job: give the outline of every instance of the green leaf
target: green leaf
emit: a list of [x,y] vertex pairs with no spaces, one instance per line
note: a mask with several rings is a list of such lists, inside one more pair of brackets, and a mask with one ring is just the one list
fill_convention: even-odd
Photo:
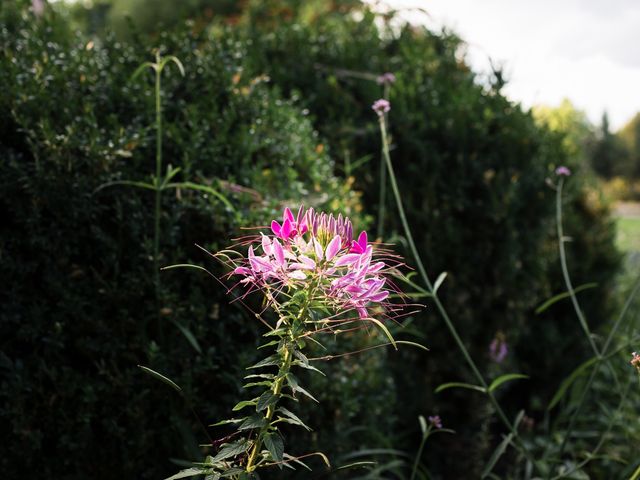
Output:
[[258,378],[269,379],[274,379],[275,375],[270,373],[263,373],[261,374],[251,374],[244,377],[244,379]]
[[485,389],[483,387],[475,385],[459,382],[450,382],[448,383],[442,384],[436,388],[435,393],[439,393],[447,389],[454,388],[460,388],[469,389],[481,392],[486,393]]
[[311,431],[311,428],[306,425],[300,418],[293,413],[287,409],[283,407],[279,407],[277,411],[286,417],[292,422],[297,425],[299,425],[306,429],[307,431]]
[[212,427],[225,425],[230,424],[236,424],[241,422],[245,420],[247,417],[242,417],[244,418],[231,419],[223,420],[218,422],[214,424],[208,425]]
[[252,399],[254,400],[249,400],[241,401],[235,405],[232,409],[232,411],[238,411],[248,406],[255,406],[256,404],[257,399]]
[[319,401],[314,397],[306,390],[298,385],[294,390],[296,392],[298,392],[306,396],[317,403],[319,403]]
[[266,381],[252,382],[248,383],[244,385],[243,384],[243,388],[247,388],[259,386],[265,386],[269,387],[272,385],[272,381],[264,380]]
[[180,471],[180,472],[172,476],[165,479],[166,480],[175,480],[204,474],[206,470],[205,470],[201,468],[193,467],[188,469]]
[[[535,314],[541,314],[551,306],[561,300],[572,296],[572,292],[564,292],[559,294],[552,297],[546,301],[535,310]],[[573,295],[587,289],[598,287],[598,283],[587,283],[576,287],[573,291]]]
[[260,361],[252,366],[251,366],[246,369],[254,369],[263,367],[268,366],[278,365],[281,361],[280,356],[274,354]]
[[490,475],[491,472],[497,462],[504,453],[506,449],[511,442],[514,434],[508,434],[503,440],[497,447],[490,458],[481,475],[483,479]]
[[272,459],[276,462],[282,462],[283,458],[284,451],[284,447],[282,439],[279,434],[275,433],[268,433],[263,437],[264,444],[271,455]]
[[165,383],[173,388],[178,392],[182,392],[182,389],[174,382],[167,377],[147,367],[140,365],[137,366],[144,371],[144,372]]
[[433,295],[436,295],[439,288],[442,284],[447,276],[447,272],[442,272],[438,277],[435,282],[433,288]]
[[312,471],[312,469],[302,461],[295,457],[284,452],[283,456],[288,462],[292,462],[304,467],[305,468],[310,471]]
[[426,435],[427,431],[427,424],[425,419],[424,416],[420,415],[419,415],[418,419],[423,437]]
[[265,424],[266,420],[263,416],[258,414],[254,414],[246,419],[239,427],[238,430],[243,431],[241,430],[246,430],[258,428],[262,428]]
[[567,390],[578,377],[584,374],[589,367],[598,361],[598,357],[592,357],[592,358],[583,363],[579,366],[563,381],[547,407],[547,411],[553,409],[556,405],[565,395]]
[[326,376],[322,371],[311,365],[309,363],[305,364],[302,362],[297,360],[292,363],[295,365],[305,369],[314,371],[321,374],[321,375]]
[[172,320],[172,323],[178,327],[181,332],[196,351],[197,353],[202,354],[202,351],[197,340],[190,330],[185,327],[178,322]]
[[495,390],[501,385],[506,382],[513,380],[520,379],[527,379],[530,377],[527,375],[515,373],[506,374],[502,375],[494,380],[490,385],[488,389],[489,392],[493,392]]
[[275,404],[278,400],[278,396],[271,391],[266,391],[259,397],[257,402],[256,409],[259,412],[266,409],[270,406]]
[[229,444],[224,445],[218,453],[212,460],[213,463],[244,453],[248,449],[250,445],[247,441],[243,439]]
[[211,187],[205,185],[201,185],[191,182],[181,182],[179,183],[170,183],[166,185],[166,188],[183,188],[200,191],[207,193],[214,196],[224,204],[226,208],[234,213],[235,209],[228,199],[223,195],[219,192]]

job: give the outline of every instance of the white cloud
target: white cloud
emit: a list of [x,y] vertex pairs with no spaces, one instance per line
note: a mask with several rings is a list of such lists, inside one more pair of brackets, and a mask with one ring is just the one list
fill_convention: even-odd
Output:
[[488,57],[503,65],[509,81],[505,91],[510,97],[528,107],[536,103],[557,104],[566,96],[579,108],[583,109],[594,123],[598,123],[604,110],[608,111],[613,129],[619,128],[640,109],[640,0],[540,0],[527,2],[519,0],[385,0],[392,7],[419,7],[428,11],[428,17],[414,10],[408,9],[402,14],[412,21],[421,21],[433,28],[447,27],[457,32],[468,44],[468,60],[477,71],[486,72],[489,68]]

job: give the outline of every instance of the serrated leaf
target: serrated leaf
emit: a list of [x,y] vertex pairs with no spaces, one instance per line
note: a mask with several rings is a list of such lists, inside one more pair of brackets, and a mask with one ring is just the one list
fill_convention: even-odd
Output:
[[258,412],[262,411],[266,409],[270,406],[275,404],[278,400],[278,396],[271,391],[266,391],[259,397],[256,405],[256,409]]
[[248,449],[250,444],[245,440],[240,440],[238,441],[224,445],[218,453],[212,460],[213,463],[244,453]]
[[442,384],[436,388],[435,393],[439,393],[445,390],[452,388],[461,388],[473,390],[478,391],[482,393],[487,393],[483,387],[475,385],[459,382],[450,382],[448,383]]
[[256,400],[258,399],[254,399],[252,400],[247,400],[239,402],[233,407],[232,411],[238,411],[248,406],[255,406],[256,404]]
[[566,393],[566,392],[573,382],[580,376],[585,373],[588,368],[593,364],[598,361],[598,357],[592,357],[592,358],[583,363],[579,366],[563,381],[547,407],[547,411],[553,409]]
[[481,475],[483,479],[490,475],[491,472],[497,462],[506,450],[507,446],[512,442],[513,434],[508,434],[503,440],[497,447],[494,451],[483,471]]
[[447,272],[442,272],[437,278],[433,286],[433,294],[435,295],[445,279],[447,275]]
[[283,407],[279,407],[277,411],[287,417],[290,421],[292,421],[296,424],[301,426],[307,430],[307,431],[311,431],[311,428],[306,425],[300,418],[293,413],[287,409]]
[[506,374],[502,375],[494,380],[488,388],[489,393],[495,390],[501,385],[506,382],[513,380],[520,379],[528,379],[529,377],[528,375],[513,373],[509,373],[511,374]]
[[261,415],[255,414],[245,419],[245,420],[238,428],[239,431],[258,428],[262,428],[266,423],[266,419]]
[[184,470],[183,470],[174,475],[170,477],[168,477],[164,480],[175,480],[204,474],[205,470],[201,468],[194,467]]
[[144,371],[144,372],[165,383],[173,388],[178,392],[182,392],[182,389],[174,382],[167,377],[147,367],[140,365],[137,366]]
[[280,357],[277,355],[272,355],[268,357],[249,367],[246,369],[253,369],[268,366],[278,365],[281,361]]
[[[283,458],[284,451],[284,447],[282,439],[279,434],[275,433],[268,433],[263,437],[264,444],[267,449],[271,455],[272,459],[276,462],[282,462]],[[282,466],[279,467],[282,468]]]

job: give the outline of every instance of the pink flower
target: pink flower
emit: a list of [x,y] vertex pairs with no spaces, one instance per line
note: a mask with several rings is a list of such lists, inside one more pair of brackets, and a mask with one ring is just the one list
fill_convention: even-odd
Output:
[[[368,241],[366,232],[361,232],[357,240],[353,240],[353,230],[350,220],[340,215],[336,217],[309,209],[305,212],[301,206],[295,218],[288,208],[284,210],[282,224],[274,220],[271,224],[271,235],[262,234],[248,240],[247,257],[230,263],[233,268],[231,275],[242,277],[238,284],[250,286],[249,291],[256,289],[269,290],[272,296],[286,289],[290,298],[292,290],[306,289],[321,297],[322,304],[334,311],[335,316],[354,311],[360,318],[368,318],[371,308],[380,307],[389,314],[397,310],[388,301],[390,293],[394,288],[386,278],[391,267],[384,261],[376,261],[377,252]],[[387,253],[387,262],[393,257]]]
[[429,423],[434,427],[438,429],[440,429],[443,427],[441,419],[438,415],[434,415],[436,416],[429,416],[428,419]]
[[378,76],[376,80],[379,85],[389,85],[395,83],[396,79],[395,75],[393,73],[389,72],[385,72],[385,73]]
[[498,332],[495,337],[491,342],[489,348],[489,355],[492,360],[497,363],[502,363],[506,357],[508,353],[508,346],[506,342],[506,338],[502,332]]
[[382,116],[386,113],[390,111],[390,102],[384,99],[379,99],[374,102],[372,106],[372,109],[376,112],[378,116]]
[[556,175],[561,176],[570,176],[571,174],[571,172],[569,168],[565,166],[558,166],[555,171]]

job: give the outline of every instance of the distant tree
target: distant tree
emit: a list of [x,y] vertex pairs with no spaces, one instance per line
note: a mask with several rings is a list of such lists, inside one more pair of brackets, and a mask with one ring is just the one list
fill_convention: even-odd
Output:
[[587,117],[584,111],[578,109],[565,97],[557,108],[545,105],[534,106],[532,110],[534,117],[538,123],[547,126],[551,131],[559,133],[563,135],[563,145],[568,154],[578,159],[580,164],[588,164],[595,137],[593,126]]
[[591,165],[593,169],[598,175],[607,179],[617,175],[621,174],[627,159],[628,155],[627,151],[620,138],[611,132],[607,112],[603,112],[601,124],[596,134],[596,137],[591,154]]
[[634,178],[640,177],[640,111],[619,131],[617,135],[626,150],[626,157],[620,166],[620,170],[617,174]]

